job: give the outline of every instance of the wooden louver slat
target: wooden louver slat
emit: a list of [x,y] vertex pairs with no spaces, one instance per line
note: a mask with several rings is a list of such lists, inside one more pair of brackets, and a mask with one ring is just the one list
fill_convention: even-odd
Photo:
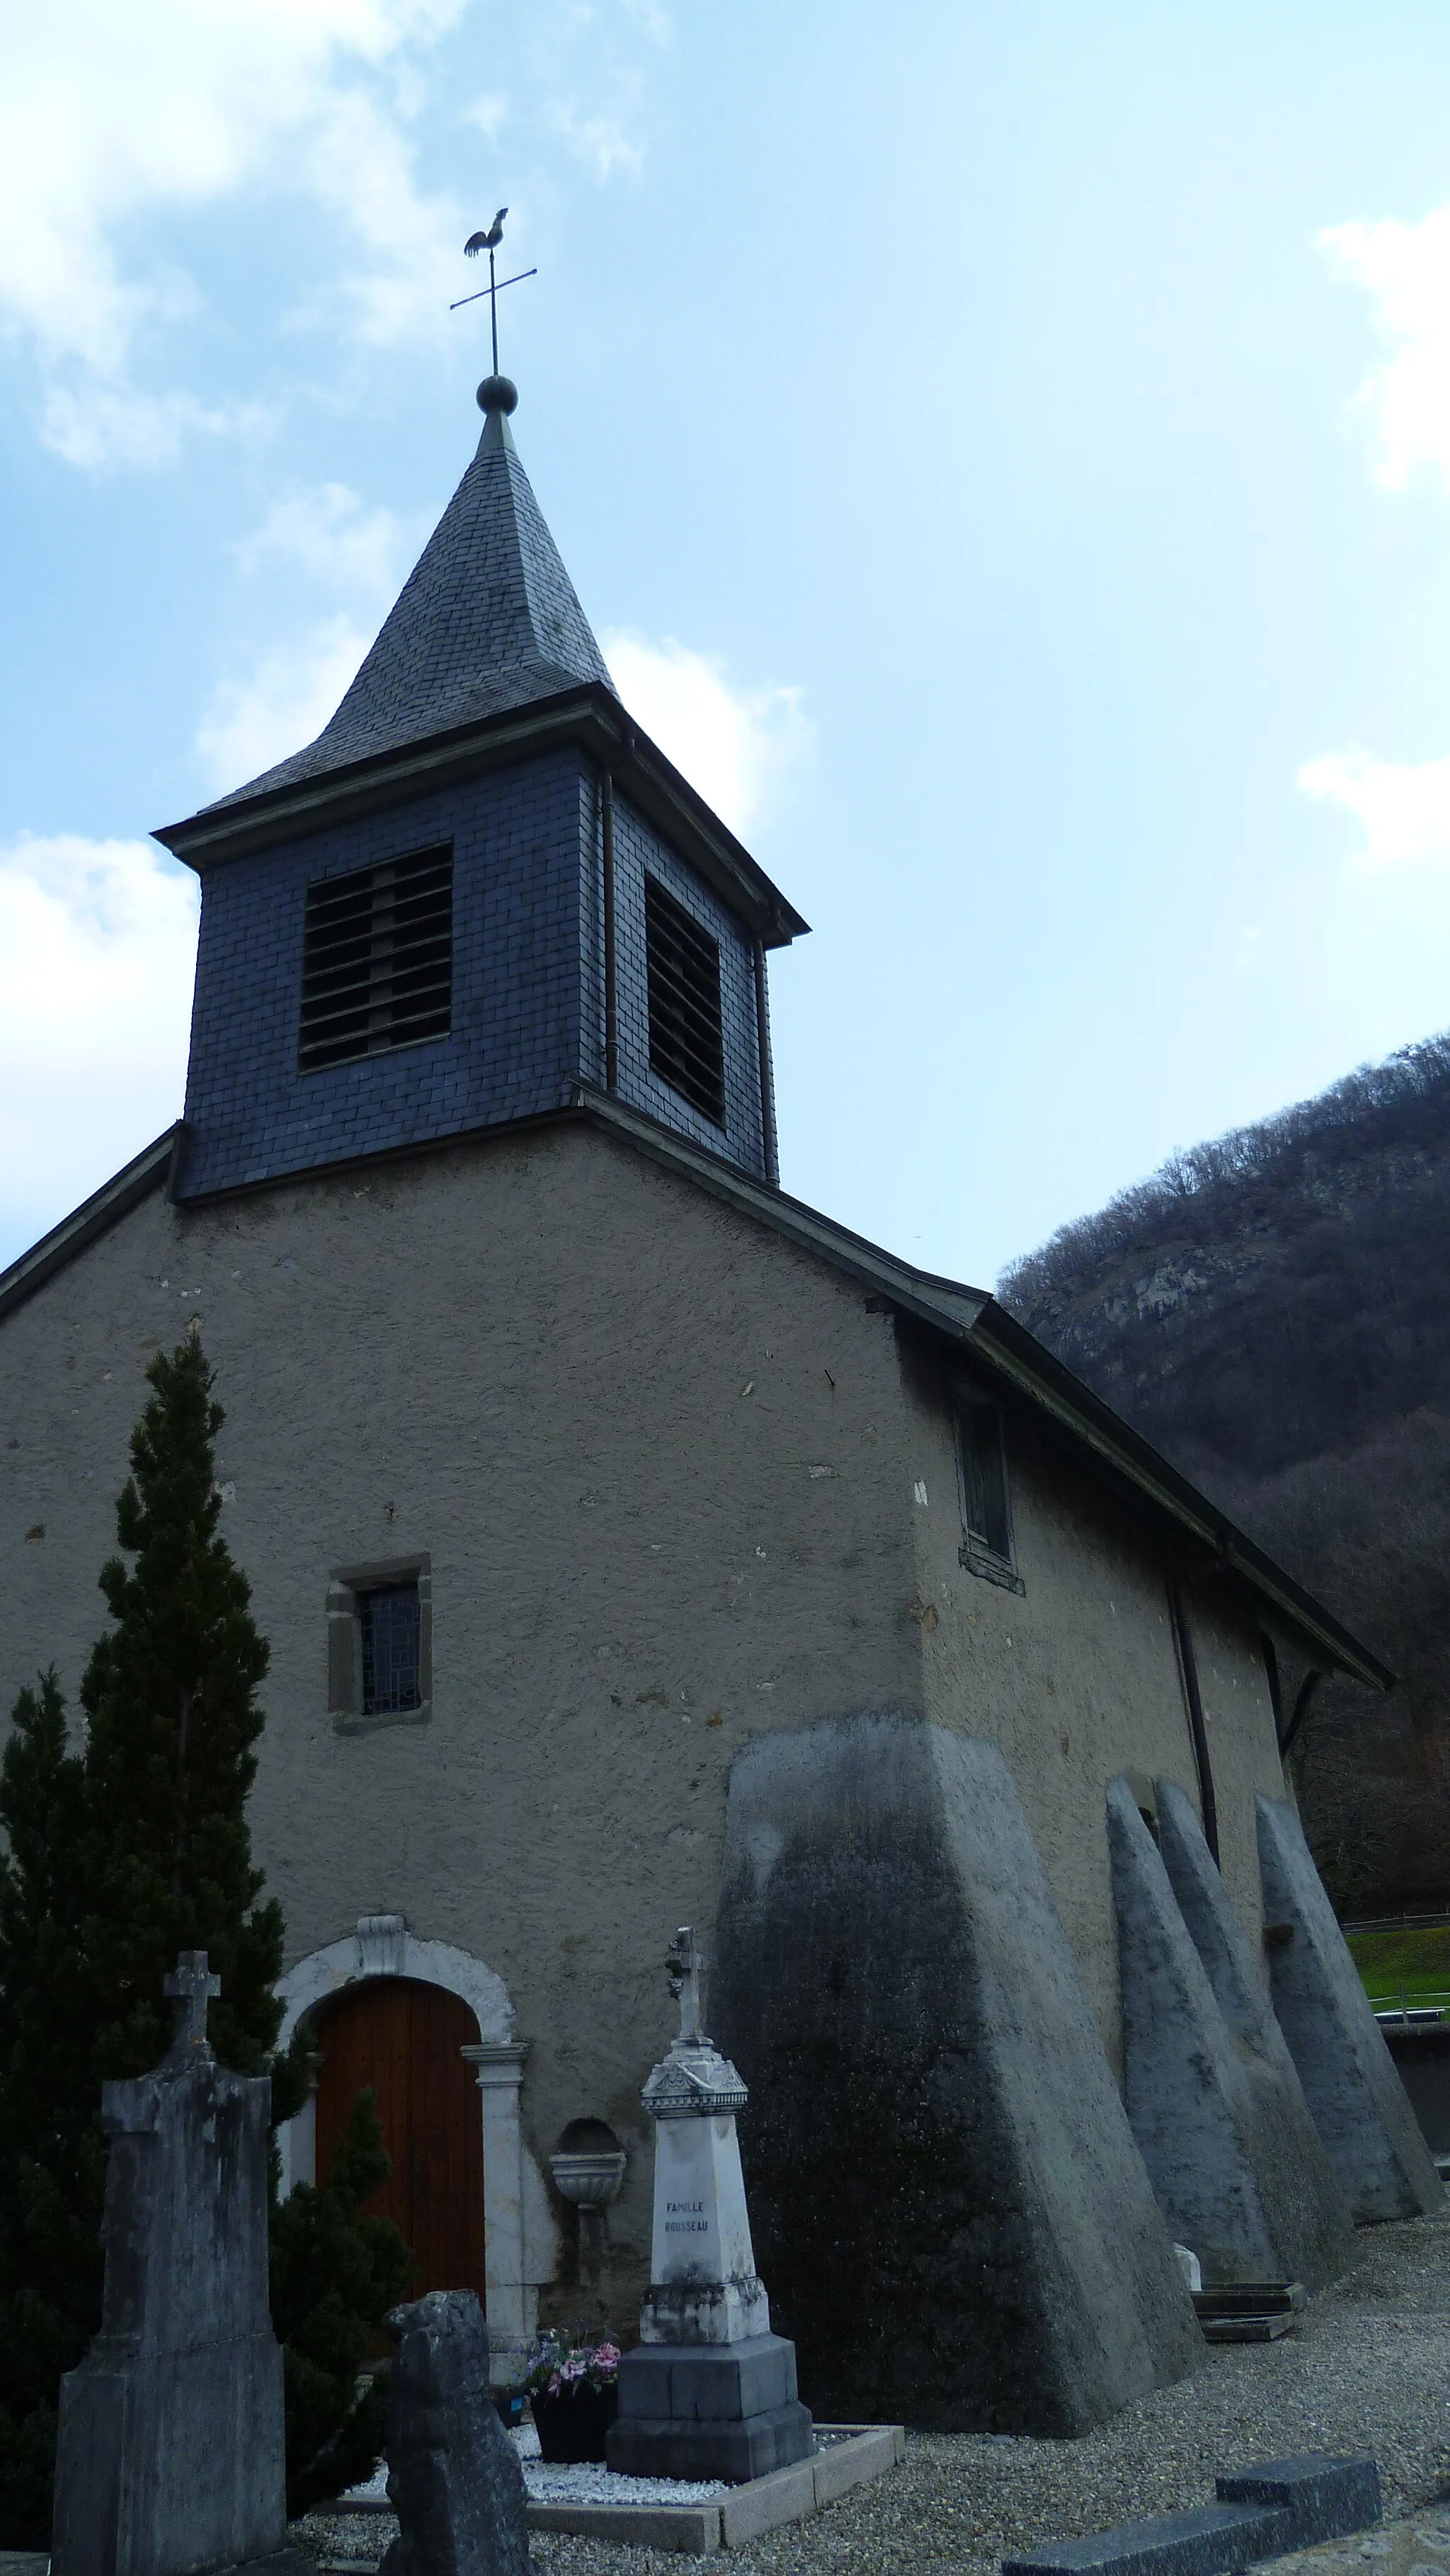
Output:
[[654,878],[645,875],[646,952],[650,1067],[716,1126],[725,1125],[723,1034],[719,943]]
[[447,844],[307,887],[298,1064],[308,1072],[450,1033],[451,1006],[452,850]]

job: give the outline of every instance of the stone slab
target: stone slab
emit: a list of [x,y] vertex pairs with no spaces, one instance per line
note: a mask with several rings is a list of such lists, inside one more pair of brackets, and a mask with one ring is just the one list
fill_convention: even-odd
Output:
[[721,2546],[719,2502],[713,2499],[699,2504],[664,2505],[636,2504],[613,2505],[537,2503],[527,2507],[527,2527],[532,2532],[544,2531],[696,2555],[713,2554]]
[[0,2551],[0,2576],[46,2576],[50,2563],[48,2554],[43,2552]]
[[721,2541],[724,2548],[737,2548],[781,2525],[807,2517],[817,2510],[814,2460],[806,2460],[741,2486],[720,2500]]
[[1288,2511],[1277,2508],[1221,2504],[1115,2526],[1106,2531],[1053,2543],[1003,2563],[1003,2576],[1230,2576],[1254,2561],[1280,2555],[1290,2546],[1292,2525]]
[[1368,2453],[1336,2458],[1323,2455],[1295,2455],[1216,2479],[1219,2500],[1266,2505],[1283,2510],[1290,2517],[1291,2535],[1287,2547],[1296,2549],[1365,2529],[1381,2520],[1381,2496],[1376,2461]]
[[816,2455],[813,2462],[815,2501],[818,2510],[905,2459],[905,2429],[898,2426],[864,2428],[854,2439],[835,2443]]
[[1293,2314],[1282,2310],[1268,2313],[1242,2312],[1230,2315],[1208,2316],[1199,2319],[1204,2341],[1211,2345],[1266,2342],[1284,2338],[1294,2330]]
[[[701,2556],[739,2543],[722,2537],[722,2509],[727,2503],[737,2508],[730,2531],[752,2538],[821,2509],[906,2459],[906,2432],[902,2425],[817,2425],[816,2432],[834,2437],[814,2458],[736,2489],[730,2498],[683,2504],[606,2504],[564,2501],[530,2502],[525,2510],[528,2529]],[[0,2560],[0,2576],[46,2576],[45,2560],[18,2562],[12,2572]],[[335,2509],[347,2512],[392,2512],[385,2500],[344,2503]],[[334,2558],[328,2567],[349,2570],[354,2562]],[[810,2497],[799,2482],[802,2470],[810,2472]],[[372,2576],[373,2560],[357,2560],[356,2567]],[[745,2497],[752,2498],[748,2512],[738,2508]]]

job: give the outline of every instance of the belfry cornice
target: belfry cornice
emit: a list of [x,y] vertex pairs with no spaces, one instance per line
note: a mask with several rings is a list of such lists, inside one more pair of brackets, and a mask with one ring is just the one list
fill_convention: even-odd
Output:
[[247,797],[207,808],[180,822],[158,828],[152,836],[199,873],[276,845],[348,823],[569,744],[577,746],[694,866],[769,949],[784,946],[810,928],[743,846],[601,682],[586,682],[553,697]]

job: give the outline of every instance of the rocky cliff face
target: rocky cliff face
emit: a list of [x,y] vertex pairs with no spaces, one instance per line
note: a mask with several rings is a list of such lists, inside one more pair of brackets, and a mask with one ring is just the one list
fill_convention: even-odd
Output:
[[1187,1154],[1012,1267],[998,1286],[1003,1302],[1153,1442],[1210,1491],[1395,1665],[1404,1678],[1393,1703],[1374,1705],[1342,1686],[1327,1694],[1306,1755],[1302,1791],[1317,1828],[1320,1858],[1348,1906],[1450,1892],[1450,1035],[1353,1074],[1322,1096]]

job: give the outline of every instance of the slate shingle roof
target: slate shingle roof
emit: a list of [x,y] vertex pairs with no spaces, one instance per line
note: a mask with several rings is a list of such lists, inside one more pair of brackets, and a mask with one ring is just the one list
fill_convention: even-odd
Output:
[[502,411],[491,410],[469,468],[336,714],[312,744],[221,799],[220,806],[321,775],[365,758],[594,681],[613,689],[608,670],[536,501]]

